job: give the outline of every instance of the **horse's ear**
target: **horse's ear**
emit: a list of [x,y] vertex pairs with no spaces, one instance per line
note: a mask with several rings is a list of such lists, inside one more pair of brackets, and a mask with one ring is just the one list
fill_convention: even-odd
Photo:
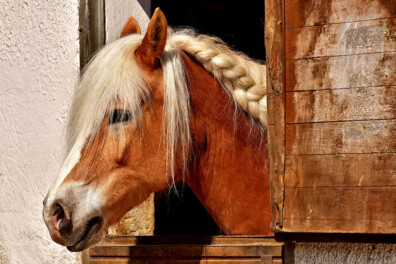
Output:
[[141,33],[141,30],[139,25],[137,21],[131,16],[130,16],[125,24],[121,33],[121,38],[128,35],[136,33],[139,34]]
[[151,68],[159,67],[159,59],[164,49],[166,44],[167,34],[167,21],[162,11],[157,7],[149,23],[147,31],[140,46],[138,48],[136,52],[137,59],[143,64]]

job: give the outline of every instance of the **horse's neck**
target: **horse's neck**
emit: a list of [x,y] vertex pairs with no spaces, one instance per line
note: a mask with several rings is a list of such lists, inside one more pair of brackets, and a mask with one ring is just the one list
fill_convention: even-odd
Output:
[[186,181],[225,234],[270,234],[270,219],[271,221],[268,169],[267,139],[258,125],[254,124],[245,114],[241,113],[235,118],[236,106],[232,100],[217,81],[199,65],[187,57],[183,57],[189,78],[192,114],[191,119],[191,129],[194,145],[194,164]]

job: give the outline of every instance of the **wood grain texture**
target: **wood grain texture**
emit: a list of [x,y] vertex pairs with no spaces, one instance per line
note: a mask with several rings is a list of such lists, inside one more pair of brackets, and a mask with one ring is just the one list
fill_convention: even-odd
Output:
[[221,236],[213,237],[168,237],[164,236],[156,237],[140,237],[118,236],[114,237],[106,237],[96,246],[89,249],[90,263],[158,263],[220,263],[224,264],[231,263],[272,263],[276,259],[278,264],[282,257],[282,251],[283,243],[276,242],[273,237],[254,237],[243,236],[225,237]]
[[272,217],[271,229],[274,231],[282,227],[283,190],[284,165],[285,125],[285,109],[284,105],[285,101],[284,72],[284,17],[284,0],[265,0],[265,37],[267,76],[267,89],[272,95],[268,109],[271,111],[269,119],[275,124],[268,126],[268,136],[270,160],[270,178]]
[[396,186],[396,153],[385,153],[381,154],[359,154],[337,155],[320,155],[298,156],[286,156],[285,187],[321,187],[325,186],[329,187],[342,186]]
[[363,121],[345,122],[323,123],[291,124],[286,126],[286,155],[330,154],[353,153],[361,153],[396,152],[396,142],[395,138],[396,132],[396,120],[376,120],[374,121]]
[[317,25],[322,24],[341,23],[345,22],[367,20],[395,17],[396,15],[396,2],[393,0],[350,0],[346,1],[342,0],[285,0],[286,28]]
[[[285,208],[284,213],[285,229],[293,230],[296,232],[344,232],[352,233],[361,232],[384,233],[396,233],[396,225],[393,223],[396,218],[396,187],[328,187],[324,188],[285,188]],[[347,224],[349,222],[353,223],[354,225]]]
[[[330,219],[317,220],[311,219],[300,220],[292,219],[284,219],[284,227],[281,232],[296,234],[297,233],[311,233],[324,234],[328,233],[335,234],[326,240],[322,238],[322,241],[329,242],[333,242],[342,238],[348,239],[350,234],[391,234],[396,232],[394,228],[394,220],[381,220],[359,219],[360,220]],[[363,241],[369,242],[376,239],[380,241],[380,237],[363,240],[361,239],[353,241],[361,243]],[[315,237],[304,241],[315,241]],[[393,244],[394,239],[387,239]]]
[[[285,88],[286,92],[284,104],[276,105],[276,98],[271,98],[273,107],[268,109],[275,112],[285,106],[285,119],[281,119],[285,124],[285,141],[278,140],[278,145],[285,144],[284,182],[284,190],[283,224],[277,232],[330,233],[372,233],[387,234],[396,233],[396,95],[396,0],[285,0]],[[273,127],[277,127],[278,115],[269,113],[269,119]],[[274,129],[270,137],[277,137],[279,132]]]
[[262,264],[269,264],[273,262],[265,262],[260,259],[236,259],[232,260],[218,259],[205,259],[197,260],[191,259],[169,260],[131,260],[127,258],[123,258],[115,257],[116,258],[108,257],[101,257],[90,260],[89,264],[148,264],[152,263],[159,264],[210,264]]
[[133,236],[127,235],[129,236],[106,236],[99,242],[98,246],[119,246],[150,245],[184,245],[188,244],[199,245],[241,245],[245,244],[252,245],[283,245],[275,241],[274,237],[270,236]]
[[274,96],[273,94],[268,94],[267,97],[267,109],[268,125],[275,125],[275,117],[277,109],[273,108],[275,107]]
[[384,119],[389,119],[396,118],[396,86],[382,87],[360,88],[316,91],[289,93],[286,94],[286,123],[296,123],[315,122],[336,121],[359,120]]
[[391,52],[387,53],[355,55],[348,56],[298,60],[288,60],[286,63],[286,91],[300,91],[359,87],[366,87],[387,86],[396,85],[396,73],[395,69],[396,61],[396,52]]
[[335,56],[369,53],[396,51],[396,18],[388,19],[356,22],[309,27],[286,29],[286,43],[288,43],[286,50],[286,59],[297,59],[314,57]]
[[282,248],[279,246],[268,246],[246,245],[218,246],[204,245],[199,246],[189,245],[179,246],[161,245],[136,245],[132,248],[129,246],[113,246],[107,247],[103,246],[99,247],[95,247],[90,250],[91,256],[126,256],[132,259],[157,258],[160,256],[163,257],[178,259],[209,257],[225,257],[229,258],[242,257],[259,257],[263,255],[273,255],[280,256]]

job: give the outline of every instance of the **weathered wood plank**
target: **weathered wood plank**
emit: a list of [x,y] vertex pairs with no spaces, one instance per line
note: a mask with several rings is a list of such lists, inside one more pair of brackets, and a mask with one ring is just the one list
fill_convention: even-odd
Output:
[[330,154],[353,153],[363,153],[396,152],[396,120],[375,120],[371,121],[362,121],[344,122],[324,123],[290,124],[286,126],[286,155]]
[[[361,234],[391,234],[396,232],[394,225],[395,220],[379,220],[361,219],[357,220],[333,219],[322,219],[318,220],[310,219],[301,220],[297,219],[284,219],[284,227],[281,232],[300,233],[328,233]],[[332,241],[331,237],[328,241]],[[347,235],[346,238],[350,238]],[[394,242],[394,239],[390,241]],[[362,240],[358,241],[361,242]]]
[[388,19],[356,22],[309,27],[286,29],[286,59],[296,59],[317,57],[346,55],[392,51],[396,51],[396,18]]
[[286,0],[285,7],[286,27],[294,27],[309,26],[321,24],[340,23],[352,21],[357,21],[396,17],[396,2],[393,0],[350,0],[346,1],[342,0]]
[[278,258],[273,258],[273,262],[271,263],[276,264],[282,264],[282,262],[283,264],[282,259]]
[[[396,233],[396,225],[393,223],[396,218],[396,187],[327,187],[323,188],[285,188],[285,200],[284,213],[285,229],[292,230],[295,232],[347,232],[354,233],[358,232],[389,233]],[[355,223],[352,227],[348,222]]]
[[268,94],[267,97],[267,111],[268,125],[273,125],[275,124],[275,120],[276,110],[274,109],[275,105],[274,100],[274,95],[272,94]]
[[214,245],[219,246],[224,245],[228,246],[233,245],[276,245],[280,246],[283,244],[275,241],[274,237],[268,236],[106,236],[99,242],[98,246],[124,246],[147,245],[180,245],[184,246],[189,245]]
[[363,120],[376,119],[389,119],[396,118],[396,86],[388,87],[358,88],[349,89],[329,90],[288,93],[286,95],[286,123],[322,122],[329,121]]
[[299,156],[286,156],[285,187],[292,187],[349,186],[396,186],[396,153],[385,153],[381,154],[359,154],[337,155],[321,155]]
[[323,58],[298,60],[288,60],[286,63],[286,91],[300,91],[358,87],[368,87],[396,85],[396,73],[395,69],[396,61],[396,52],[391,52],[387,53],[370,54]]
[[204,264],[208,263],[223,264],[262,264],[263,262],[259,259],[205,259],[207,258],[201,259],[187,259],[173,260],[175,259],[169,260],[131,260],[127,258],[113,258],[101,257],[99,258],[94,258],[90,260],[89,264],[146,264],[150,263],[161,264]]
[[276,109],[270,117],[275,124],[268,128],[268,134],[270,161],[270,183],[271,193],[272,217],[271,230],[275,231],[282,227],[283,190],[284,165],[285,125],[285,109],[284,105],[285,101],[284,70],[284,0],[265,0],[265,37],[267,76],[267,89],[273,95],[269,109]]
[[128,246],[98,246],[90,249],[90,256],[105,256],[128,257],[132,259],[136,259],[155,258],[159,259],[168,258],[181,259],[190,258],[213,257],[225,257],[229,258],[242,257],[259,257],[263,255],[280,256],[282,252],[282,246],[235,246],[237,245],[229,246],[194,246],[190,245],[186,246],[167,246],[163,245],[151,246],[146,245],[142,246],[137,245],[132,247]]

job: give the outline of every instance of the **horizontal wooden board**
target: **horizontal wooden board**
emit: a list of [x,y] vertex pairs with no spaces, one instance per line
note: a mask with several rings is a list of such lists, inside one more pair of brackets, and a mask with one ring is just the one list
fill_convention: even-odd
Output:
[[[396,226],[394,222],[396,218],[396,187],[324,187],[320,188],[285,188],[284,221],[284,227],[299,233],[294,226],[295,221],[301,227],[302,223],[306,223],[305,232],[351,232],[396,233]],[[316,223],[322,225],[320,229],[316,226],[313,230],[312,228]],[[354,222],[355,227],[347,225],[349,221]],[[344,221],[344,224],[348,229],[338,225]],[[326,223],[329,226],[325,227]]]
[[99,258],[95,258],[90,260],[89,264],[147,264],[151,263],[160,264],[207,264],[205,263],[212,264],[210,263],[217,264],[262,264],[283,263],[281,262],[275,262],[271,261],[264,262],[259,259],[235,259],[231,260],[223,259],[197,259],[193,260],[189,259],[171,260],[152,260],[148,259],[142,260],[131,260],[127,258],[110,258],[103,257]]
[[377,153],[396,152],[396,120],[374,120],[372,121],[361,121],[343,122],[321,123],[295,124],[290,124],[286,125],[286,155],[330,154],[353,153]]
[[234,263],[274,263],[281,263],[283,243],[276,242],[273,237],[261,236],[223,236],[203,237],[181,236],[160,236],[144,237],[121,236],[106,237],[96,246],[89,249],[90,264],[131,263],[207,263],[229,264]]
[[147,245],[180,245],[184,246],[189,245],[215,245],[219,246],[223,245],[227,246],[234,245],[276,245],[280,246],[284,244],[276,242],[273,236],[105,236],[100,242],[97,246],[124,246]]
[[375,19],[394,17],[396,16],[396,1],[392,0],[350,0],[346,1],[342,0],[285,0],[285,13],[286,27],[294,27],[309,26],[321,24],[340,23],[352,21],[370,20]]
[[122,256],[134,259],[155,258],[171,257],[172,258],[179,259],[207,257],[227,257],[231,258],[240,257],[255,257],[263,255],[281,255],[282,248],[279,246],[235,246],[237,245],[229,246],[167,246],[163,245],[151,246],[144,245],[140,246],[137,245],[132,247],[128,246],[112,246],[108,247],[100,246],[92,248],[90,251],[90,256],[115,256],[120,257]]
[[286,93],[286,123],[296,123],[314,122],[337,121],[358,120],[381,119],[389,119],[396,118],[396,86],[382,87],[361,88],[314,91]]
[[293,156],[287,156],[285,166],[285,187],[296,187],[351,186],[396,186],[396,153],[383,153],[381,154],[359,154],[325,155]]
[[359,87],[371,87],[396,85],[396,73],[395,69],[396,61],[396,52],[388,52],[390,53],[367,54],[313,59],[293,60],[286,61],[286,91],[300,91]]
[[[300,233],[303,238],[303,233],[337,233],[337,238],[342,237],[347,239],[351,237],[348,235],[342,236],[338,235],[341,233],[348,234],[395,234],[394,224],[395,220],[377,220],[363,219],[356,220],[334,219],[322,219],[318,220],[310,219],[301,220],[297,219],[284,219],[284,225],[281,232]],[[374,238],[368,239],[366,238],[365,240],[360,239],[352,242],[360,242],[364,241],[369,242],[373,242],[370,240],[375,240]],[[329,238],[328,240],[322,239],[328,242],[334,241],[334,235],[333,238]],[[307,241],[315,240],[311,238]],[[391,242],[395,242],[392,238]],[[378,236],[376,239],[380,239]]]
[[317,26],[313,27],[294,28],[286,30],[286,59],[296,59],[317,57],[334,56],[357,54],[383,52],[392,51],[396,51],[396,18],[390,19],[376,20]]

